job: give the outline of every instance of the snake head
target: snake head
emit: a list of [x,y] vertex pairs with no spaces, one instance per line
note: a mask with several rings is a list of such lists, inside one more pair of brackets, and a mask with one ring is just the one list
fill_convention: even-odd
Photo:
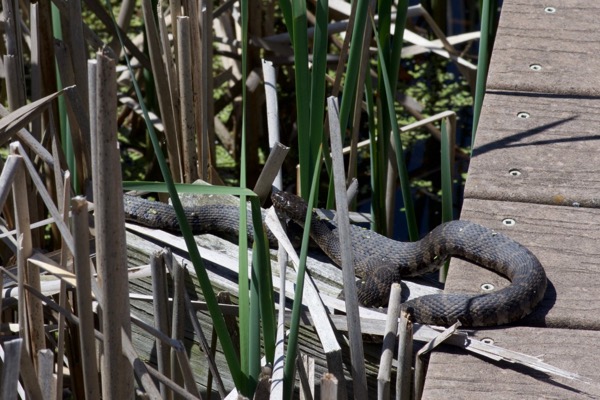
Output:
[[300,197],[290,193],[281,191],[271,193],[271,198],[273,205],[280,215],[282,215],[291,219],[297,223],[303,225],[306,214],[308,210],[308,205],[305,200]]

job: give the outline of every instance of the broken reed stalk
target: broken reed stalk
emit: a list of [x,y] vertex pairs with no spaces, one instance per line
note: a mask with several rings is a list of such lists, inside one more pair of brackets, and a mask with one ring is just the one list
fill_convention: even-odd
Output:
[[[134,366],[135,373],[150,398],[159,398],[160,394],[148,378],[148,373],[170,388],[176,393],[186,399],[197,399],[200,395],[194,395],[164,376],[159,372],[148,366],[141,361],[132,346],[130,339],[122,332],[124,354]],[[27,357],[21,360],[21,366],[22,370],[21,377],[28,393],[34,393],[30,396],[34,399],[42,399],[41,393],[31,360]],[[25,289],[55,312],[63,314],[68,321],[74,326],[80,326],[80,319],[69,310],[62,307],[51,299],[29,285],[25,285]],[[181,354],[179,361],[189,363],[182,342],[174,340],[134,317],[131,320],[139,327],[168,344]],[[68,280],[74,287],[76,278],[68,272],[62,272],[59,265],[38,252],[31,260],[55,275],[60,272],[59,278]],[[104,344],[104,334],[94,329],[92,334],[100,343]],[[13,280],[18,278],[3,269]]]
[[4,352],[2,361],[4,365],[10,365],[12,368],[2,368],[0,372],[0,398],[5,399],[17,399],[18,393],[20,369],[20,361],[22,356],[23,338],[16,338],[18,339],[9,340],[3,343],[2,349]]
[[[193,93],[197,94],[197,97],[192,99],[190,106],[193,112],[193,121],[189,122],[193,125],[193,132],[198,134],[198,140],[196,140],[195,158],[198,162],[196,172],[199,173],[203,180],[209,181],[207,174],[207,168],[209,160],[208,153],[205,154],[203,148],[207,148],[208,144],[208,139],[204,137],[205,134],[204,127],[209,121],[202,120],[203,116],[202,111],[207,107],[206,100],[212,104],[214,100],[211,96],[205,98],[204,87],[204,83],[202,77],[202,72],[198,73],[195,71],[201,71],[206,68],[211,68],[213,64],[204,65],[211,62],[205,58],[203,48],[212,45],[212,41],[205,41],[213,37],[200,32],[202,23],[197,6],[201,3],[192,1],[187,3],[186,9],[190,21],[194,21],[189,28],[189,42],[192,68],[190,74],[184,76],[187,81],[187,85],[191,87]],[[208,7],[203,2],[202,7]],[[212,22],[207,26],[212,28]],[[211,155],[214,161],[214,151]],[[205,42],[208,46],[202,46]],[[179,72],[181,75],[181,68]]]
[[149,52],[153,75],[157,77],[167,77],[167,79],[155,79],[154,83],[156,87],[158,103],[164,130],[171,174],[176,182],[181,182],[181,175],[180,156],[177,150],[178,146],[177,142],[179,129],[179,111],[178,103],[179,99],[172,59],[171,47],[168,41],[168,36],[161,7],[158,11],[158,21],[160,29],[160,35],[157,29],[151,0],[143,0],[142,4],[144,20],[146,31],[146,42]]
[[411,400],[412,386],[413,347],[413,331],[412,314],[408,312],[402,312],[401,315],[399,327],[398,363],[396,379],[396,400]]
[[180,351],[176,353],[181,370],[184,382],[184,386],[187,390],[191,394],[199,398],[201,397],[196,383],[194,379],[194,375],[191,367],[189,358],[187,352],[183,348],[183,341],[181,341]]
[[[276,72],[272,62],[262,59],[262,66],[265,94],[267,117],[267,126],[269,138],[269,147],[272,149],[276,144],[280,142],[280,136],[279,117],[276,76]],[[283,187],[282,174],[280,170],[273,181],[273,185],[281,191]]]
[[391,288],[386,323],[383,340],[382,352],[378,375],[378,400],[385,400],[390,398],[390,390],[391,370],[395,347],[396,347],[396,336],[398,328],[398,318],[400,313],[401,295],[401,287],[399,283],[392,283]]
[[[184,335],[185,321],[184,298],[183,292],[185,291],[184,273],[182,266],[178,263],[174,263],[172,267],[173,291],[172,319],[171,328],[171,337],[175,340],[183,341]],[[171,362],[172,380],[181,386],[183,386],[183,378],[182,371],[178,364],[177,357],[177,351],[172,348],[170,358]]]
[[321,400],[338,400],[338,381],[334,375],[330,373],[325,373],[321,380]]
[[[42,400],[43,398],[42,393],[32,359],[31,359],[26,351],[23,347],[21,351],[20,366],[21,369],[20,374],[21,381],[23,382],[23,387],[26,393],[31,399],[38,400]],[[37,360],[37,356],[35,359]]]
[[102,368],[102,397],[116,399],[132,398],[133,392],[132,367],[123,354],[122,328],[129,337],[131,333],[125,232],[120,163],[117,141],[116,95],[117,91],[116,80],[115,61],[98,51],[96,71],[96,99],[97,117],[95,123],[95,136],[92,141],[93,147],[93,187],[95,206],[96,248],[98,274],[101,285],[102,330],[104,337],[104,356]]
[[342,269],[344,285],[344,294],[346,307],[351,355],[353,369],[352,373],[354,386],[354,394],[356,398],[366,399],[368,397],[364,354],[357,297],[354,264],[349,223],[348,206],[345,183],[346,179],[342,149],[338,103],[336,97],[329,97],[327,101],[332,160],[339,234],[342,257]]
[[286,276],[288,257],[287,253],[283,247],[279,246],[277,255],[279,274],[279,292],[278,315],[276,338],[276,344],[273,369],[272,371],[270,392],[273,398],[283,398],[283,376],[285,357],[285,308],[286,298],[285,294]]
[[276,142],[271,149],[270,153],[260,174],[253,190],[258,196],[262,205],[269,197],[273,184],[274,179],[280,174],[282,164],[290,148],[278,142]]
[[[17,260],[19,280],[19,287],[23,288],[26,283],[37,289],[41,287],[38,267],[28,265],[27,260],[33,253],[28,201],[27,179],[23,162],[20,167],[17,171],[12,185],[13,189],[13,201],[15,208],[16,229],[20,244],[17,251]],[[26,340],[26,353],[37,362],[37,352],[45,348],[45,334],[43,318],[43,311],[41,302],[30,294],[19,291],[25,297],[19,297],[19,324],[20,336]],[[10,146],[12,155],[17,152],[17,147],[13,142]]]
[[210,372],[210,376],[215,378],[217,389],[221,397],[226,397],[226,392],[222,378],[216,364],[214,351],[209,347],[208,342],[200,324],[188,293],[184,290],[185,307],[187,311],[195,333],[200,343],[200,346],[207,360]]
[[424,356],[426,355],[453,335],[457,328],[461,326],[461,322],[457,320],[457,322],[440,333],[417,352],[415,364],[414,397],[416,400],[420,400],[422,396],[425,381],[426,369],[426,364],[423,360]]
[[[65,319],[64,315],[60,314],[59,319],[57,336],[58,346],[57,352],[56,381],[56,399],[61,399],[63,392],[63,372],[64,362],[62,361],[65,353],[66,332]],[[62,203],[60,207],[64,223],[68,224],[69,206],[69,202],[68,193],[70,193],[71,187],[70,172],[66,171],[63,183],[60,179],[56,183],[57,200]],[[74,272],[68,262],[69,257],[68,248],[64,242],[70,239],[63,237],[60,252],[60,266],[70,272]],[[65,281],[61,279],[59,294],[59,303],[62,308],[73,309],[67,298],[67,285]],[[58,161],[54,166],[58,166]],[[60,186],[62,186],[62,193]]]
[[191,183],[198,179],[197,158],[195,142],[195,137],[196,133],[195,129],[194,108],[193,87],[190,83],[190,78],[193,74],[190,38],[190,22],[188,16],[182,16],[177,18],[178,34],[178,40],[177,45],[178,53],[177,57],[178,63],[178,76],[180,99],[180,117],[182,133],[183,165],[183,177],[185,183]]
[[100,391],[98,381],[98,374],[94,333],[94,316],[92,308],[92,291],[91,284],[92,274],[89,255],[89,234],[88,205],[86,199],[82,197],[75,197],[71,202],[73,234],[75,243],[74,266],[77,282],[77,307],[80,324],[78,329],[82,359],[82,365],[85,395],[86,399],[95,399],[100,398]]
[[48,394],[46,398],[52,399],[54,396],[51,394],[56,391],[55,385],[55,381],[53,376],[54,364],[54,354],[51,350],[47,349],[41,349],[37,354],[37,362],[38,366],[37,375],[40,386],[43,393]]
[[[314,282],[310,279],[306,279],[304,289],[307,293],[302,299],[303,303],[306,304],[313,319],[313,322],[327,360],[327,367],[330,373],[332,373],[340,383],[338,389],[341,398],[347,398],[346,383],[344,375],[341,345],[337,341],[336,333],[332,325],[330,317],[324,306]],[[295,270],[298,274],[300,262],[299,258],[294,248],[286,235],[280,222],[273,208],[267,214],[265,221],[270,230],[277,237],[280,247],[283,247],[291,260]],[[281,296],[285,296],[285,284],[280,289]],[[285,360],[282,360],[282,369],[284,365]],[[283,378],[280,383],[283,387]]]
[[143,388],[148,399],[153,400],[160,400],[161,398],[160,393],[154,383],[145,363],[140,359],[133,346],[130,336],[131,335],[130,330],[123,329],[121,330],[122,338],[122,342],[123,354],[127,359],[132,367],[135,375]]
[[300,390],[300,400],[312,400],[314,397],[314,379],[315,359],[305,354],[300,354],[297,358],[297,365],[298,375],[300,379],[301,383]]
[[[152,280],[153,306],[154,314],[154,324],[155,328],[164,334],[168,334],[169,330],[169,326],[168,297],[166,284],[167,280],[163,255],[163,251],[159,251],[152,254],[150,261]],[[156,340],[156,352],[157,364],[159,372],[170,379],[171,373],[169,351],[169,347],[158,338]],[[172,393],[168,391],[165,383],[160,382],[160,392],[162,397],[168,400],[172,400]]]
[[[196,59],[200,56],[200,79],[201,85],[200,106],[196,113],[196,120],[198,121],[201,134],[197,144],[199,151],[198,151],[200,174],[201,179],[205,181],[211,181],[210,176],[210,161],[215,160],[214,143],[214,100],[212,71],[213,65],[213,2],[207,1],[203,1],[201,10],[197,9],[194,3],[190,8],[190,16],[195,17],[194,21],[200,20],[200,28],[196,23],[193,32],[192,41],[195,49],[201,48],[201,54],[193,54]],[[194,15],[200,10],[200,16]]]
[[[171,271],[174,282],[174,291],[173,334],[175,334],[175,325],[177,324],[183,327],[185,320],[185,312],[188,312],[194,331],[198,338],[201,348],[207,359],[210,372],[209,377],[214,376],[217,384],[217,389],[221,397],[225,397],[226,393],[222,379],[215,362],[213,353],[210,348],[196,315],[190,298],[185,288],[185,276],[186,270],[181,264],[176,261],[169,249],[156,253],[155,257],[161,257],[160,265],[157,261],[156,263],[163,270],[159,273],[164,276],[164,270],[165,266]],[[186,387],[188,387],[191,393],[196,393],[197,389],[195,385],[187,357],[187,353],[182,355],[186,357],[185,361],[182,357],[181,351],[178,351],[177,356],[182,369],[183,375],[186,380]],[[157,290],[164,290],[158,287],[164,285],[157,285]],[[213,338],[217,338],[216,337],[213,331]],[[165,291],[165,301],[167,298]],[[172,364],[171,368],[175,368]]]

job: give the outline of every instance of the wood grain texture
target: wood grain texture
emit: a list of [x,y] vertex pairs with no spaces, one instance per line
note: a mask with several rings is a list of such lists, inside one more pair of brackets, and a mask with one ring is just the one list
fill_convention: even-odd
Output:
[[[544,267],[549,280],[547,292],[542,302],[530,316],[518,323],[518,325],[541,326],[560,328],[600,330],[600,297],[597,292],[600,285],[600,249],[597,245],[600,241],[600,210],[587,208],[572,208],[553,206],[471,199],[467,199],[464,203],[461,219],[473,221],[505,234],[526,246],[537,256]],[[497,288],[508,285],[508,281],[494,273],[460,260],[452,260],[446,284],[446,291],[482,292],[481,285],[491,283]],[[516,223],[511,226],[504,225],[502,221],[507,218],[513,219]]]
[[[597,16],[600,12],[600,3],[596,0],[564,0],[557,2],[550,2],[543,0],[511,0],[503,3],[498,32],[494,45],[488,78],[488,89],[528,92],[564,94],[583,96],[600,96],[600,83],[598,79],[600,68],[600,59],[597,55],[600,38]],[[541,65],[541,70],[535,71],[529,67],[533,64]],[[555,13],[549,13],[544,10],[550,6],[554,7]]]
[[[490,93],[486,94],[464,197],[571,206],[577,203],[583,207],[600,207],[600,99],[590,99]],[[520,113],[528,113],[529,118],[519,118]]]
[[432,356],[428,370],[423,398],[428,400],[441,399],[575,399],[600,399],[600,371],[596,365],[600,355],[600,349],[592,344],[600,342],[600,332],[581,330],[545,329],[520,327],[478,331],[474,331],[474,337],[480,340],[486,338],[492,339],[496,345],[538,357],[549,364],[580,375],[594,382],[590,384],[556,377],[505,362],[493,362],[447,347]]

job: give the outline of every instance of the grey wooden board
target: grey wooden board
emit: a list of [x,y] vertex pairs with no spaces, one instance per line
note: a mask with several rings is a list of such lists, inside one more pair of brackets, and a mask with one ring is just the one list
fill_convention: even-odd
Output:
[[[600,99],[589,99],[491,93],[486,93],[465,191],[465,197],[563,205],[571,206],[576,203],[584,207],[600,207],[600,119]],[[519,113],[528,112],[529,118],[519,118]],[[517,171],[518,177],[511,174],[512,170]]]
[[[212,235],[198,235],[195,239],[199,245],[215,292],[222,291],[230,292],[233,302],[237,303],[238,290],[237,281],[237,273],[217,263],[215,255],[206,254],[209,249],[220,254],[225,258],[234,258],[238,256],[238,246]],[[326,296],[338,297],[341,278],[341,272],[335,265],[309,257],[308,268],[319,289],[320,293]],[[315,359],[316,376],[319,377],[327,371],[327,361],[319,336],[308,319],[302,321],[300,330],[299,351]],[[200,349],[190,323],[186,322],[184,343],[186,347],[197,384],[205,392],[208,370],[207,363]],[[127,232],[128,260],[130,267],[145,265],[149,262],[149,256],[164,247],[141,238],[132,232]],[[371,343],[367,342],[364,346],[369,390],[371,398],[375,398],[376,392],[378,367],[381,351],[381,342]],[[155,363],[155,346],[153,337],[135,326],[132,329],[133,342],[142,359],[150,359]],[[154,313],[151,301],[131,300],[132,312],[147,323],[154,324]],[[132,293],[147,295],[152,295],[151,278],[146,276],[129,280],[129,286]],[[227,390],[231,390],[234,386],[232,378],[228,373],[228,366],[219,345],[215,359]],[[186,283],[193,299],[197,293],[199,301],[203,299],[197,279],[189,261],[185,261],[189,274],[189,278]],[[210,343],[213,323],[208,312],[200,310],[197,314],[205,334]],[[351,382],[349,349],[340,335],[343,357],[345,378],[347,382]],[[287,280],[295,283],[295,276],[291,268],[287,268]],[[411,296],[420,291],[417,286],[409,285]],[[439,290],[430,288],[422,289],[424,294],[430,294]],[[178,253],[177,259],[181,261],[187,258],[184,254]],[[288,284],[287,293],[293,290],[293,285]],[[272,281],[277,285],[278,279],[275,275]],[[277,270],[273,264],[273,271],[277,274]],[[155,239],[160,236],[156,233]],[[348,390],[352,389],[349,383]]]
[[[600,41],[600,31],[597,17],[600,13],[600,3],[596,0],[565,0],[550,2],[546,0],[504,0],[497,35],[495,42],[489,72],[487,85],[488,89],[591,96],[600,96],[600,79],[597,74],[600,69],[600,59],[597,55]],[[545,7],[553,6],[557,12],[551,13],[545,12]],[[541,70],[535,71],[529,67],[533,64],[541,65]]]
[[[461,219],[476,222],[509,236],[529,248],[538,258],[544,267],[549,283],[545,298],[531,315],[517,324],[521,325],[542,326],[562,328],[600,330],[600,294],[600,247],[600,209],[576,208],[518,203],[465,199]],[[460,260],[452,260],[445,291],[482,292],[481,285],[490,282],[497,288],[508,285],[508,281],[498,275],[484,269]],[[516,223],[511,226],[505,226],[502,221],[507,218],[513,219]]]
[[474,336],[478,339],[491,338],[496,345],[527,354],[539,357],[549,364],[578,374],[592,381],[588,383],[555,377],[505,362],[495,362],[469,355],[464,352],[444,347],[442,351],[432,354],[427,373],[423,398],[428,400],[441,399],[581,399],[600,399],[600,370],[597,363],[600,356],[600,349],[596,344],[600,342],[600,332],[581,330],[549,329],[525,327],[490,329],[475,331]]

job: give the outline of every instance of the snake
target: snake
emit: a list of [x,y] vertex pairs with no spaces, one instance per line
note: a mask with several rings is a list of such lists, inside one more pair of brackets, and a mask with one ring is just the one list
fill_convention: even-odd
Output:
[[[421,239],[413,242],[397,241],[356,225],[350,225],[350,237],[354,270],[357,277],[357,293],[359,302],[365,307],[382,307],[387,305],[392,284],[408,278],[435,272],[451,257],[462,259],[494,272],[508,279],[510,284],[500,289],[482,293],[442,293],[422,296],[402,303],[402,310],[409,312],[415,322],[432,325],[449,326],[459,321],[465,327],[481,327],[503,325],[513,323],[529,315],[543,298],[546,290],[547,278],[543,267],[538,259],[529,249],[507,236],[479,224],[463,220],[455,220],[439,225]],[[307,213],[311,212],[310,237],[337,266],[342,266],[342,253],[338,224],[334,221],[321,217],[300,197],[287,192],[275,191],[271,197],[273,205],[280,216],[303,226]],[[206,233],[225,234],[232,237],[239,234],[239,208],[235,206],[206,206],[184,208],[187,219],[195,234]],[[125,218],[147,226],[176,232],[180,228],[173,209],[170,205],[125,195]],[[267,230],[268,239],[272,246],[277,242],[274,236]],[[248,226],[249,239],[253,240],[254,231]]]
[[[198,206],[183,206],[185,217],[194,235],[209,234],[214,234],[236,243],[239,236],[239,206],[228,204],[205,204]],[[174,208],[169,204],[159,201],[153,201],[137,196],[125,194],[123,198],[125,217],[127,221],[151,228],[164,230],[173,233],[181,233],[180,225]],[[247,233],[250,244],[254,242],[255,232],[250,218],[248,218],[247,227]],[[271,247],[275,247],[278,241],[271,232],[267,231],[267,238]]]

